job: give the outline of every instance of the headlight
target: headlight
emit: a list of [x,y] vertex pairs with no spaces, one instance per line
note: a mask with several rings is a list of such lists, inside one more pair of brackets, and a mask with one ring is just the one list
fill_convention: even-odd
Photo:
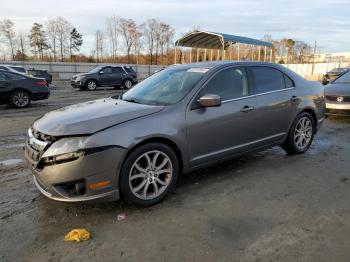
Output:
[[88,137],[74,137],[70,138],[64,138],[57,141],[53,143],[43,155],[43,158],[55,156],[63,154],[76,152],[80,150],[85,148],[86,140],[87,142]]

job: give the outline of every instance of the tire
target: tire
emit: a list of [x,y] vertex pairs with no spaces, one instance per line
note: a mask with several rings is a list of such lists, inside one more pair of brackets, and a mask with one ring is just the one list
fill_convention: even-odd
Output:
[[126,79],[123,83],[123,87],[127,89],[129,89],[133,86],[133,82],[129,79]]
[[307,112],[301,112],[295,119],[289,131],[288,136],[283,146],[282,146],[285,151],[289,154],[300,154],[306,152],[309,148],[312,143],[315,133],[316,128],[315,127],[315,122],[311,114]]
[[90,91],[92,91],[96,90],[97,86],[98,86],[96,81],[94,80],[88,80],[86,83],[86,88]]
[[[153,205],[159,202],[172,190],[176,183],[179,172],[179,162],[176,155],[172,149],[165,144],[157,143],[149,143],[136,148],[126,159],[123,165],[120,178],[120,190],[122,198],[127,202],[133,205],[144,207]],[[161,168],[157,171],[156,167]]]
[[17,90],[19,91],[14,91],[10,96],[10,104],[15,107],[18,108],[24,108],[29,106],[31,102],[31,98],[29,93],[27,91],[21,90]]

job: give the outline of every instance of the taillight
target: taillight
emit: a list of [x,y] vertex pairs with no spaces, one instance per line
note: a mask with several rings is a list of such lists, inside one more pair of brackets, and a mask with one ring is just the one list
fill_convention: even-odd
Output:
[[47,86],[47,82],[45,81],[37,81],[39,82],[35,82],[34,84],[40,86]]

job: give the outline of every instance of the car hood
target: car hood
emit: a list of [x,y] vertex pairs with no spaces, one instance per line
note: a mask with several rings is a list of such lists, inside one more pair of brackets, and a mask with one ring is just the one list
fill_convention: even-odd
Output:
[[87,73],[79,73],[81,74],[77,74],[72,77],[75,78],[81,76],[85,76],[89,74]]
[[350,84],[339,84],[341,83],[335,84],[329,83],[325,88],[325,93],[326,95],[337,96],[350,96]]
[[112,98],[107,98],[87,102],[65,107],[54,111],[49,112],[33,123],[33,128],[38,131],[53,136],[61,136],[80,135],[91,134],[112,126],[161,111],[165,106],[159,106],[138,104]]

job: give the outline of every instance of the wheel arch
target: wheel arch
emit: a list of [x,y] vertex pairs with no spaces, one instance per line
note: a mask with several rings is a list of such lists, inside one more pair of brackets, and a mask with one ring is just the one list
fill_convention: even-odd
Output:
[[300,114],[305,112],[310,114],[312,117],[314,122],[315,128],[315,134],[317,131],[317,126],[318,122],[316,114],[314,110],[310,108],[307,108],[302,110],[298,113]]
[[160,143],[164,144],[168,146],[173,150],[175,154],[178,159],[179,163],[179,169],[181,173],[183,170],[184,165],[183,160],[183,155],[180,149],[176,143],[172,140],[168,138],[162,137],[151,137],[153,138],[148,138],[134,145],[130,148],[125,156],[124,158],[123,156],[123,162],[122,167],[124,164],[124,163],[128,156],[138,148],[143,145],[151,143]]

